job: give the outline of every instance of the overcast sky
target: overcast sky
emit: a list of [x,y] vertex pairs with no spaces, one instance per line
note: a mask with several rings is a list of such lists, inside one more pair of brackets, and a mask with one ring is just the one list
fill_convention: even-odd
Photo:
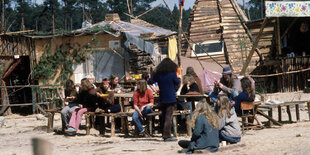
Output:
[[[195,0],[185,0],[185,4],[184,7],[185,9],[192,8],[193,4],[194,4]],[[165,0],[171,9],[173,9],[174,5],[177,4],[178,6],[178,0]],[[153,7],[158,5],[159,4],[163,4],[164,6],[164,4],[163,0],[156,0],[156,1],[152,3],[152,5]],[[43,0],[32,0],[35,1],[39,4],[42,4],[43,2]],[[240,3],[243,1],[241,0],[236,0]],[[247,3],[248,0],[246,0]]]

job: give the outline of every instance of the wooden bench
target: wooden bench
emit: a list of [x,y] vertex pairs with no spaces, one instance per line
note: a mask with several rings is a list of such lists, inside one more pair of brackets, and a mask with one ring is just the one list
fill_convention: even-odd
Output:
[[[192,132],[190,122],[191,124],[190,115],[190,110],[175,110],[173,113],[172,123],[173,127],[173,134],[176,138],[177,136],[177,116],[183,115],[183,113],[186,117],[186,121],[187,135],[190,136],[192,135]],[[149,120],[148,124],[149,122],[149,129],[151,136],[153,133],[152,134],[153,128],[153,121],[152,117],[158,116],[162,114],[161,113],[160,111],[157,111],[147,114],[147,119]]]
[[[115,118],[123,118],[122,121],[125,120],[122,124],[122,132],[127,135],[128,135],[128,117],[131,117],[133,113],[131,112],[108,113],[107,113],[102,113],[88,112],[84,113],[84,114],[86,122],[86,135],[90,135],[90,128],[94,125],[91,125],[95,123],[91,122],[91,119],[89,118],[93,118],[94,121],[94,116],[99,117],[106,117],[104,118],[110,117],[111,121],[111,137],[115,136]],[[177,121],[176,116],[180,115],[185,114],[186,118],[187,135],[190,136],[192,135],[192,132],[190,124],[190,111],[188,110],[175,110],[173,114],[173,132],[174,136],[177,136]],[[52,109],[46,111],[48,115],[47,133],[48,132],[49,133],[53,131],[53,127],[54,117],[55,113],[60,113],[61,109]],[[158,116],[161,115],[161,112],[157,111],[147,114],[147,117],[149,121],[149,130],[152,135],[153,127],[153,121],[152,117]],[[104,135],[105,129],[105,122],[104,120],[99,122],[100,129],[103,133]],[[62,130],[64,131],[65,126],[62,122]]]
[[[283,124],[279,123],[282,121],[282,113],[281,108],[284,106],[286,106],[287,112],[289,118],[289,122],[292,122],[292,117],[290,109],[290,106],[294,106],[295,104],[296,116],[297,121],[300,121],[299,106],[301,104],[307,104],[309,119],[310,121],[310,101],[292,101],[290,102],[284,102],[279,104],[263,105],[259,105],[259,108],[258,113],[265,117],[269,120],[269,126],[272,126],[273,124],[273,123],[281,126]],[[272,118],[273,116],[273,108],[278,108],[278,121],[277,121]],[[268,111],[268,115],[264,114],[260,109],[265,109]]]

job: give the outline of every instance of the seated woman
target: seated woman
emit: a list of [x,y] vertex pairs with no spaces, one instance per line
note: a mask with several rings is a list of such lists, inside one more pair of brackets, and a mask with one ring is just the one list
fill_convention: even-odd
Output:
[[120,86],[119,82],[119,78],[115,75],[111,75],[109,81],[110,79],[110,89],[115,93],[120,93],[129,92],[131,91],[130,87],[129,89],[124,89],[124,88]]
[[78,95],[73,81],[69,79],[69,80],[66,81],[65,86],[65,106],[61,111],[61,115],[63,123],[63,132],[66,129],[68,129],[68,125],[71,117],[72,112],[77,108],[78,108],[78,104],[77,95]]
[[[247,77],[245,77],[241,79],[241,83],[242,91],[237,97],[235,101],[234,107],[236,112],[238,116],[240,116],[242,115],[241,106],[240,106],[243,101],[249,102],[253,102],[255,98],[255,94],[253,86],[251,80]],[[248,113],[247,111],[244,113]]]
[[[121,111],[121,108],[119,104],[115,104],[114,101],[113,94],[114,92],[110,90],[109,80],[108,82],[107,78],[103,78],[105,79],[102,79],[102,84],[98,89],[97,95],[102,99],[99,100],[98,109],[97,107],[96,112],[102,112],[102,110],[106,113],[116,113]],[[109,94],[108,96],[104,96],[103,94]]]
[[80,122],[81,124],[82,117],[85,112],[94,111],[96,107],[96,103],[97,99],[96,91],[93,86],[87,78],[85,78],[81,80],[81,86],[79,92],[79,108],[76,108],[72,113],[71,120],[70,118],[69,126],[68,130],[65,131],[68,133],[73,133],[72,135],[76,133],[79,128]]
[[218,117],[214,111],[212,109],[206,102],[200,101],[196,106],[196,108],[193,115],[192,125],[194,129],[193,134],[190,141],[182,140],[178,142],[179,146],[183,147],[181,148],[187,148],[186,153],[191,153],[195,150],[200,149],[205,149],[211,152],[215,152],[218,150],[219,144],[219,134],[218,125],[219,127]]
[[136,125],[140,134],[142,133],[145,136],[147,133],[143,127],[139,119],[141,117],[143,120],[143,117],[152,112],[152,108],[154,104],[154,99],[153,94],[151,90],[147,88],[147,84],[145,80],[139,80],[137,83],[137,89],[134,93],[133,97],[135,113],[134,111],[132,118]]
[[229,99],[226,94],[222,94],[218,96],[218,100],[217,105],[218,109],[217,114],[218,112],[220,126],[219,127],[219,135],[220,141],[226,141],[230,143],[235,143],[240,142],[241,138],[241,134],[240,125],[238,121],[236,113],[234,108],[229,101]]
[[[190,94],[200,95],[200,91],[198,86],[195,81],[194,77],[191,75],[184,75],[183,78],[183,86],[180,93],[181,95]],[[186,98],[184,101],[184,103],[180,102],[178,102],[178,106],[179,105],[185,110],[190,110],[190,118],[192,118],[192,102],[194,101],[198,101],[202,99],[203,98],[197,97],[199,98]]]

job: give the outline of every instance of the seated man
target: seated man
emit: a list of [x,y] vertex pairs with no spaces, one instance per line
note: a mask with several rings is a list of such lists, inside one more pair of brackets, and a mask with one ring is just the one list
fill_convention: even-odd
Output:
[[218,95],[221,91],[227,95],[229,97],[230,101],[235,99],[241,91],[241,85],[237,75],[232,74],[231,68],[230,67],[227,67],[223,68],[222,76],[220,80],[221,81],[215,81],[214,83],[214,87],[213,92],[212,92],[208,94],[212,102],[216,103],[218,99]]

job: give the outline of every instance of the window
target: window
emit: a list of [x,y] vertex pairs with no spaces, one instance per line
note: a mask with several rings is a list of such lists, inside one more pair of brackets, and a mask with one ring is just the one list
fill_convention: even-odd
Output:
[[[210,55],[223,54],[224,52],[224,43],[221,41],[207,41],[202,43],[201,42],[200,47],[195,44],[193,45],[193,49],[194,49],[198,57],[199,56],[205,56],[209,54]],[[194,57],[196,56],[194,52],[192,52],[191,56]],[[208,53],[205,53],[206,52]]]

